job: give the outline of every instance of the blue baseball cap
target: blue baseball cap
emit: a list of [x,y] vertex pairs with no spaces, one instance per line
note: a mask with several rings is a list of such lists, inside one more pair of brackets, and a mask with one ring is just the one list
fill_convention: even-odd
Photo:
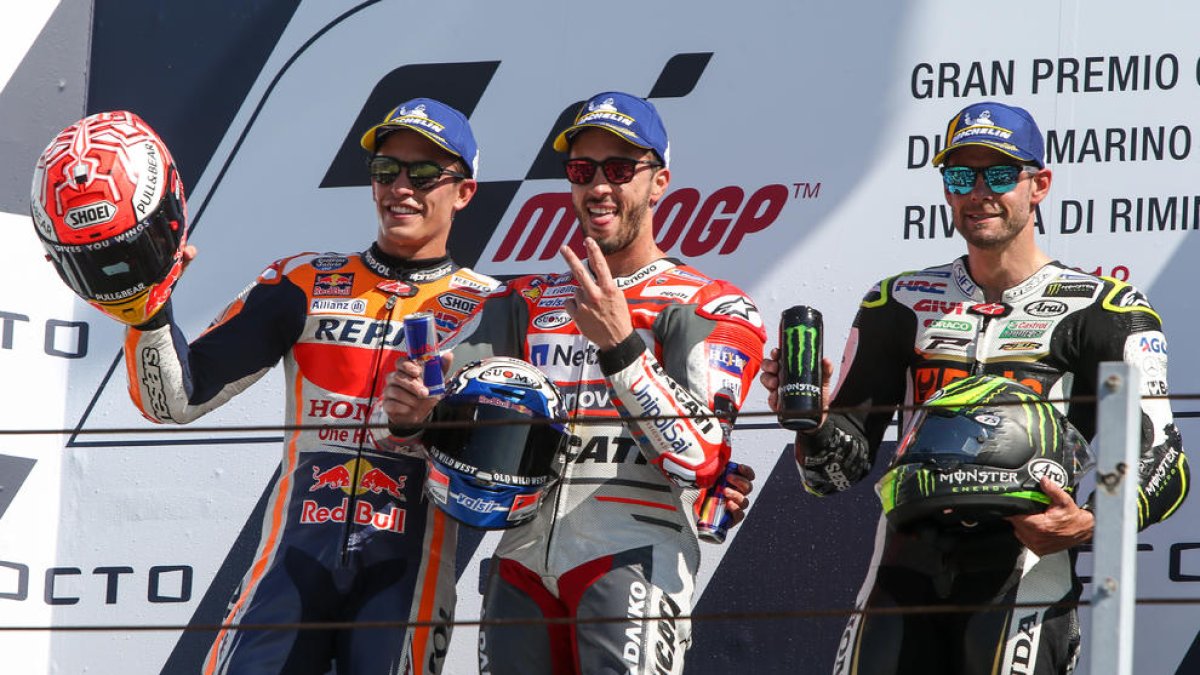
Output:
[[381,123],[370,128],[362,137],[360,143],[363,148],[374,153],[385,135],[398,129],[408,129],[423,135],[440,147],[462,159],[467,166],[467,170],[472,179],[477,176],[479,158],[477,145],[467,118],[459,111],[441,102],[427,98],[416,98],[401,104],[389,112]]
[[940,166],[950,152],[965,146],[979,146],[991,148],[1016,159],[1034,164],[1044,169],[1044,146],[1043,137],[1036,123],[1028,111],[1021,108],[991,101],[986,101],[967,106],[950,120],[945,136],[945,146],[933,159],[933,166]]
[[575,135],[585,128],[599,128],[607,130],[633,145],[653,151],[664,165],[669,164],[669,145],[666,130],[656,109],[648,100],[620,92],[603,92],[593,96],[582,105],[572,125],[559,134],[553,142],[553,150],[560,152],[567,152]]

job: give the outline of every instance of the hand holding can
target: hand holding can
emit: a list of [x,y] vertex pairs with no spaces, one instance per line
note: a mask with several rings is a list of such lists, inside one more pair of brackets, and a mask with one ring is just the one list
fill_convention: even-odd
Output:
[[735,462],[729,460],[715,484],[706,490],[703,494],[697,518],[697,527],[698,537],[703,541],[719,544],[724,542],[732,522],[732,516],[726,509],[725,489],[728,484],[727,477],[737,471],[739,465]]
[[815,429],[820,423],[823,404],[822,397],[822,384],[823,327],[821,313],[812,307],[798,305],[783,311],[780,322],[779,337],[780,352],[779,385],[778,391],[780,404],[779,423],[786,428],[799,431]]
[[437,329],[433,313],[426,311],[406,315],[403,320],[404,338],[409,358],[422,364],[423,373],[422,382],[431,396],[439,396],[445,394],[445,381],[439,349]]

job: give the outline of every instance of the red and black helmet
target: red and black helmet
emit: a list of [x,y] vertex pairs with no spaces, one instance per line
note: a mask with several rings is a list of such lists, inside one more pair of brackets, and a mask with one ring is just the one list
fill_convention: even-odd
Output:
[[181,272],[187,233],[184,189],[171,156],[164,142],[139,116],[126,110],[92,114],[61,131],[40,155],[35,168],[31,191],[31,211],[36,232],[61,278],[78,295],[102,311],[129,325],[143,324],[163,306]]

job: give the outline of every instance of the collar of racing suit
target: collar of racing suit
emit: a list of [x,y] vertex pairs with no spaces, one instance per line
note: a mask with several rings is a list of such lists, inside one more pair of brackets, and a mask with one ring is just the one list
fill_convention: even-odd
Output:
[[363,260],[374,272],[386,278],[415,282],[427,282],[446,276],[459,268],[448,255],[434,258],[406,259],[395,257],[383,251],[377,243],[373,243],[369,249],[363,253]]

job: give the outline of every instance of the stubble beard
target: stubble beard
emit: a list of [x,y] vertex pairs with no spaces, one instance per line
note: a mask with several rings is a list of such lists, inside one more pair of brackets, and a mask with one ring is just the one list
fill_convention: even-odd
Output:
[[1010,213],[1002,221],[1002,226],[999,232],[990,232],[970,229],[959,222],[955,222],[955,229],[967,243],[979,249],[990,250],[1002,248],[1007,245],[1016,238],[1028,223],[1028,214],[1017,216]]
[[[631,245],[637,238],[640,232],[641,224],[647,217],[648,205],[640,204],[628,211],[619,214],[620,224],[617,230],[609,237],[602,239],[595,239],[598,246],[603,254],[610,255],[623,251]],[[585,207],[578,215],[580,222],[586,222],[587,212]],[[584,234],[587,235],[586,228]]]

